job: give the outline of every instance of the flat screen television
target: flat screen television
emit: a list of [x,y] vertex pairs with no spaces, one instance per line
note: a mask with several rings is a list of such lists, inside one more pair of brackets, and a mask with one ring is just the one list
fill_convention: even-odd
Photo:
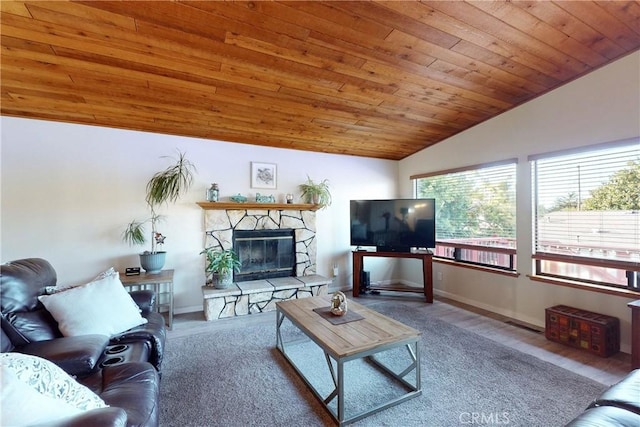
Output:
[[375,246],[378,251],[389,252],[410,252],[412,248],[426,249],[435,247],[435,199],[391,199],[387,200],[350,200],[350,241],[352,246],[363,247],[371,247]]

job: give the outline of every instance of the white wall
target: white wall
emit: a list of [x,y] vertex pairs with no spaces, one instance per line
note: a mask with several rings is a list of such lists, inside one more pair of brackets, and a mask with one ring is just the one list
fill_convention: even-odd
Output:
[[[437,293],[537,325],[544,326],[544,308],[558,304],[565,304],[619,317],[621,321],[622,349],[628,352],[630,347],[630,310],[626,305],[630,299],[535,282],[526,277],[532,272],[531,249],[531,177],[527,155],[590,145],[640,136],[640,53],[636,52],[573,82],[401,161],[399,169],[399,188],[402,196],[412,196],[413,187],[409,177],[414,174],[518,157],[517,199],[518,279],[435,263],[433,271],[442,273],[443,281],[433,281]],[[407,280],[420,282],[414,269]]]
[[[314,180],[329,179],[333,200],[332,206],[317,213],[318,247],[318,273],[330,277],[334,262],[339,264],[339,283],[350,283],[349,200],[354,198],[395,197],[397,190],[397,162],[272,148],[71,124],[2,117],[1,176],[1,262],[27,257],[41,257],[50,261],[57,270],[60,283],[85,281],[110,265],[120,269],[139,265],[137,254],[147,247],[130,247],[122,242],[120,236],[125,225],[134,218],[143,219],[149,215],[144,201],[146,183],[151,175],[169,165],[169,161],[159,157],[175,155],[179,149],[198,167],[192,190],[176,204],[165,209],[166,219],[160,229],[167,237],[163,249],[168,252],[166,268],[175,268],[175,304],[177,313],[202,309],[201,286],[204,282],[203,260],[198,254],[203,246],[203,212],[195,202],[204,200],[206,188],[214,181],[220,184],[222,198],[239,193],[254,196],[256,191],[281,197],[289,192],[299,195],[298,185],[306,180],[307,173]],[[277,163],[277,191],[250,189],[250,161]]]

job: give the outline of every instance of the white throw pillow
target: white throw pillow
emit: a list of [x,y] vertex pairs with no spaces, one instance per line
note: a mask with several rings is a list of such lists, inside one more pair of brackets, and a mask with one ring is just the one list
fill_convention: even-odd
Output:
[[39,393],[24,383],[19,380],[9,371],[2,367],[0,371],[1,379],[1,393],[0,406],[2,409],[0,419],[1,426],[26,426],[30,425],[50,423],[82,413],[82,411],[64,402],[49,397]]
[[60,368],[48,360],[35,356],[17,353],[1,353],[0,358],[0,375],[2,383],[1,392],[1,425],[8,426],[26,425],[51,422],[76,415],[88,410],[107,407],[104,401],[89,389],[76,381]]
[[38,297],[45,307],[57,322],[61,333],[65,336],[73,336],[91,334],[100,334],[110,336],[123,332],[133,327],[147,323],[147,319],[141,316],[139,308],[125,289],[116,273],[80,286],[50,295],[43,295]]

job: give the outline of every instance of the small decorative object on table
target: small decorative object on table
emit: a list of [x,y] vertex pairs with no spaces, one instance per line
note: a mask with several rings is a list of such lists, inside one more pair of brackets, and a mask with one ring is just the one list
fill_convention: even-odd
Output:
[[275,197],[272,195],[266,196],[268,195],[261,195],[260,193],[256,193],[256,202],[259,203],[275,203]]
[[286,202],[287,204],[291,204],[293,203],[294,195],[290,193],[287,193],[286,196]]
[[127,267],[125,271],[125,275],[128,276],[140,275],[140,267]]
[[244,203],[247,202],[247,197],[242,195],[239,193],[235,195],[230,197],[230,199],[234,202],[240,203]]
[[210,188],[207,191],[207,201],[212,202],[217,202],[219,199],[219,188],[217,183],[212,183]]
[[346,314],[348,310],[346,297],[343,292],[338,291],[333,294],[331,301],[331,313],[337,316],[342,316]]

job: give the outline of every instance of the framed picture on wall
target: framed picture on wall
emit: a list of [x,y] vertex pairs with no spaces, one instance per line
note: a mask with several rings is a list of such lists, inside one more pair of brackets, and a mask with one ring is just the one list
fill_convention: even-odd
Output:
[[251,188],[268,189],[277,189],[277,165],[272,163],[255,162],[251,162]]

